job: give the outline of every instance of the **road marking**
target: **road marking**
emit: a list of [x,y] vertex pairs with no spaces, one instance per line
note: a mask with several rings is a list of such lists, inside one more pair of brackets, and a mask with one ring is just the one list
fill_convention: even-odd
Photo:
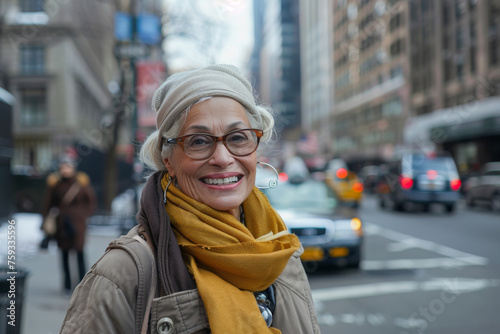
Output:
[[326,301],[343,300],[357,298],[369,297],[401,293],[406,293],[420,291],[435,291],[444,290],[459,293],[476,291],[492,287],[496,287],[500,286],[500,279],[478,279],[458,278],[436,278],[424,281],[407,281],[385,282],[337,287],[312,290],[312,295],[315,302],[321,304]]
[[422,269],[441,268],[446,269],[455,268],[472,265],[487,265],[487,259],[479,257],[472,257],[450,258],[444,258],[416,259],[400,259],[380,261],[371,260],[361,261],[361,268],[366,271],[373,270],[398,270],[407,269],[411,270],[418,269]]
[[426,240],[417,238],[372,224],[366,223],[364,229],[367,233],[381,236],[390,240],[395,241],[395,243],[388,246],[388,251],[397,252],[413,248],[419,248],[445,256],[445,258],[430,259],[400,260],[376,261],[364,261],[362,264],[363,269],[411,269],[413,264],[415,268],[456,267],[470,265],[488,265],[488,259],[445,246]]

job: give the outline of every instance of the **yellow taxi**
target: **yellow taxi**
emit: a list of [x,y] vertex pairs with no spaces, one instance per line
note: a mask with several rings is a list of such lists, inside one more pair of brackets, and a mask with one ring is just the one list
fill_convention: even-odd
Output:
[[343,167],[332,170],[332,169],[326,171],[326,176],[325,181],[328,186],[333,190],[338,200],[346,204],[349,204],[356,208],[360,206],[362,201],[363,195],[363,184],[358,177],[354,171],[350,171]]

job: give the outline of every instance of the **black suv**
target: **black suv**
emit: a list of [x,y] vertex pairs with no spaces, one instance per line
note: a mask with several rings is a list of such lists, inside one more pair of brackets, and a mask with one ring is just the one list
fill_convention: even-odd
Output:
[[423,205],[424,210],[428,211],[430,204],[435,203],[443,204],[448,212],[453,212],[460,196],[459,191],[461,183],[455,163],[452,157],[448,156],[429,155],[412,153],[410,154],[404,154],[401,159],[389,164],[384,174],[380,175],[377,189],[380,207],[385,207],[391,204],[394,210],[401,211],[405,209],[405,203],[418,203]]

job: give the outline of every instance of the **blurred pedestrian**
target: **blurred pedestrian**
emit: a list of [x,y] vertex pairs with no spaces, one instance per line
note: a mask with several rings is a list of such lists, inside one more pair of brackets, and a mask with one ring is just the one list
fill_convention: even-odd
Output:
[[[140,224],[112,245],[129,244],[133,238],[154,254],[152,282],[148,281],[140,271],[149,263],[133,261],[127,252],[111,249],[92,268],[73,295],[60,333],[144,333],[148,331],[164,333],[303,333],[319,333],[309,283],[300,259],[303,250],[297,237],[289,233],[282,219],[270,205],[266,197],[255,185],[258,145],[272,136],[274,121],[270,110],[256,104],[251,86],[236,67],[228,65],[213,65],[205,68],[173,74],[162,84],[153,97],[153,107],[157,114],[157,130],[148,137],[141,150],[142,161],[155,172],[149,178],[142,192],[141,207],[137,217]],[[141,292],[148,289],[146,285],[153,285],[154,298],[145,306],[147,300]]]
[[43,214],[44,217],[48,215],[50,210],[57,210],[55,239],[61,252],[61,256],[64,282],[63,288],[65,293],[70,294],[73,286],[71,278],[70,267],[70,252],[74,251],[77,258],[79,281],[83,278],[86,272],[84,254],[84,249],[86,229],[86,220],[94,211],[96,204],[96,199],[87,174],[77,171],[74,161],[68,158],[62,158],[59,163],[58,171],[49,175],[47,179],[47,190]]

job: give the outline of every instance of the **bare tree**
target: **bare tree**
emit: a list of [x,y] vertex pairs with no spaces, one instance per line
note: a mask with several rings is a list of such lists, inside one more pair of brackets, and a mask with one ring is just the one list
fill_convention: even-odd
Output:
[[181,58],[188,63],[204,65],[214,63],[219,52],[225,44],[228,35],[227,26],[223,19],[223,10],[213,3],[202,0],[170,0],[165,25],[165,37],[167,44],[166,52],[169,62]]

